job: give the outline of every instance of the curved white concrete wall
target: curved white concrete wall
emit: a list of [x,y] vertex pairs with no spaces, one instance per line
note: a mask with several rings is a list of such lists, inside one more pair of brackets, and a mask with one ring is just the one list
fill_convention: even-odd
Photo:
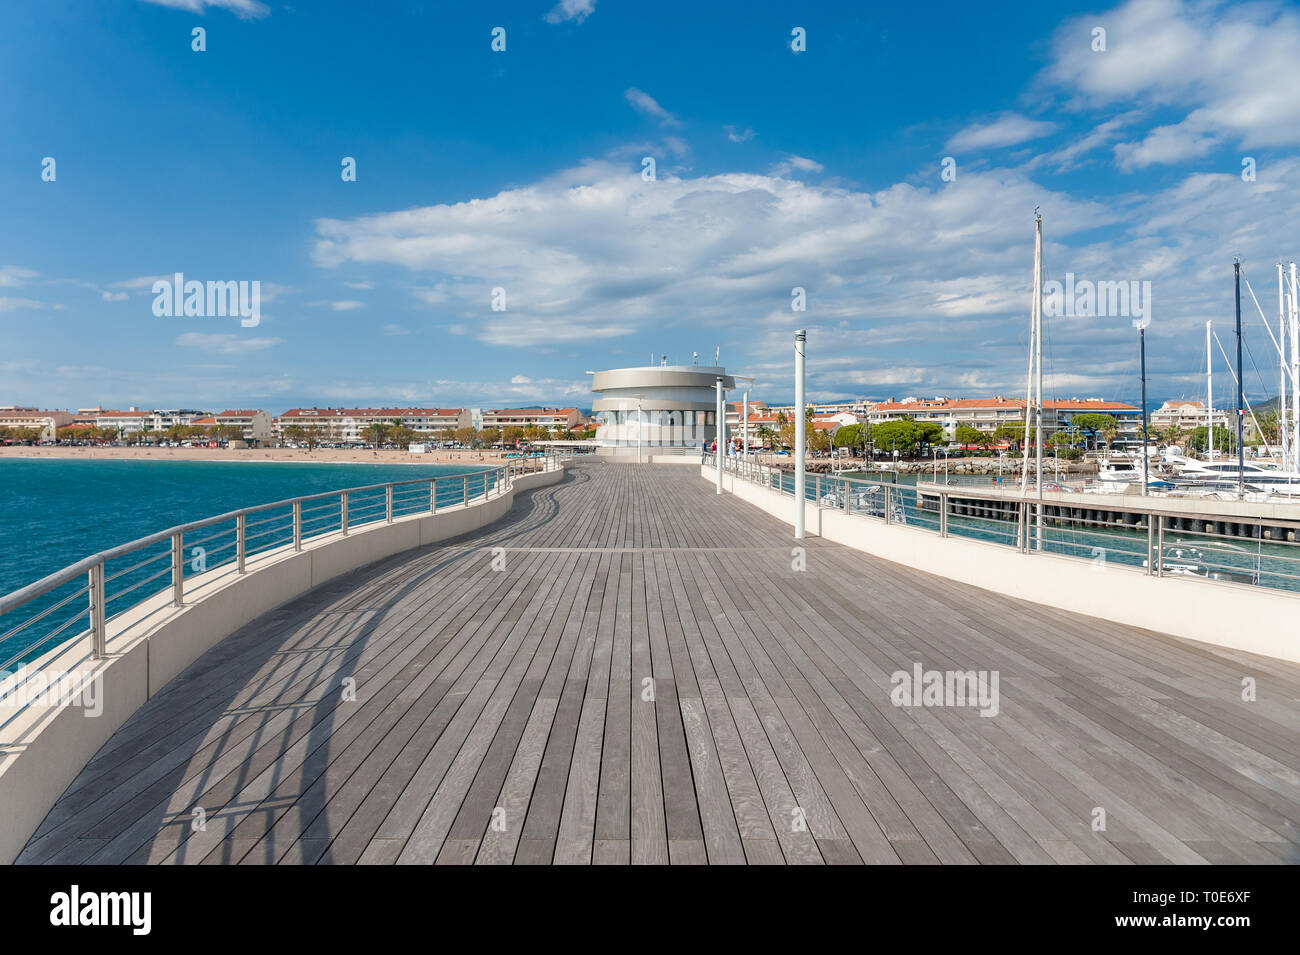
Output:
[[186,580],[185,606],[172,607],[170,589],[146,600],[108,623],[108,656],[92,662],[88,635],[50,652],[10,679],[16,680],[56,655],[67,661],[85,660],[74,669],[99,680],[103,712],[90,718],[82,708],[65,706],[31,706],[5,728],[0,770],[0,864],[11,864],[52,806],[93,755],[142,704],[217,643],[256,618],[338,576],[394,554],[457,536],[495,521],[510,509],[516,492],[560,482],[563,469],[517,476],[509,489],[500,496],[381,523],[356,526],[346,535],[335,533],[304,541],[301,552],[286,546],[249,558],[242,576],[227,565]]
[[[1110,562],[1095,570],[1089,562],[1058,555],[1033,553],[1023,554],[1013,548],[896,525],[817,506],[811,501],[805,503],[805,532],[869,553],[887,560],[1004,595],[1076,613],[1222,647],[1251,652],[1300,663],[1300,640],[1294,622],[1300,612],[1300,595],[1248,585],[1148,576],[1143,569]],[[794,498],[724,473],[723,489],[793,525],[796,505]],[[700,476],[716,483],[716,469],[703,465]]]

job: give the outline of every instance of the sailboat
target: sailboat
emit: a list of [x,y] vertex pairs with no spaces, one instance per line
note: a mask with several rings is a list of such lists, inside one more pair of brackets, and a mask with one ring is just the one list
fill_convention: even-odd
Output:
[[[1179,488],[1218,496],[1235,491],[1236,497],[1257,500],[1279,496],[1300,498],[1300,437],[1289,433],[1288,405],[1296,423],[1300,425],[1300,375],[1296,372],[1300,359],[1300,332],[1298,328],[1296,266],[1292,262],[1288,286],[1282,266],[1278,266],[1279,312],[1279,335],[1275,340],[1281,363],[1281,379],[1279,428],[1284,464],[1281,468],[1266,464],[1245,461],[1242,445],[1243,416],[1249,409],[1242,387],[1241,347],[1240,262],[1234,264],[1237,353],[1237,432],[1238,454],[1235,460],[1217,457],[1214,449],[1213,390],[1211,343],[1211,322],[1206,322],[1207,373],[1207,411],[1208,455],[1204,462],[1179,454],[1166,454],[1163,461],[1174,470],[1173,482]],[[1287,316],[1290,320],[1291,368],[1287,367]],[[1288,379],[1291,383],[1291,402],[1287,401]],[[1286,301],[1289,288],[1289,309]]]

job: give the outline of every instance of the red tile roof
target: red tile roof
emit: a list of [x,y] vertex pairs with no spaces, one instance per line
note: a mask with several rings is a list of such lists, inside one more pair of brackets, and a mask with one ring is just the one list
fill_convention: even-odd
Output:
[[[875,412],[947,411],[973,410],[995,408],[1024,408],[1026,402],[1022,399],[997,396],[990,398],[927,400],[911,402],[882,402],[875,407]],[[1092,399],[1069,399],[1065,400],[1046,400],[1042,403],[1045,409],[1079,411],[1138,411],[1137,407],[1123,403]]]
[[[460,408],[333,408],[318,409],[314,408],[294,408],[281,413],[280,418],[361,417],[458,417],[465,410]],[[238,412],[227,412],[224,414],[241,414]]]

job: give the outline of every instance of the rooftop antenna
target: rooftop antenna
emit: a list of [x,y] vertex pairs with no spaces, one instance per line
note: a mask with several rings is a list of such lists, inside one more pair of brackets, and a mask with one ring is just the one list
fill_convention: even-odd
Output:
[[698,352],[693,350],[692,355],[692,365],[698,365]]

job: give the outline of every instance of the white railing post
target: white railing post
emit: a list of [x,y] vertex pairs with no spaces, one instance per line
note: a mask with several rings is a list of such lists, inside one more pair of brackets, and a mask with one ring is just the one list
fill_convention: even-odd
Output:
[[1163,515],[1156,515],[1157,525],[1157,539],[1156,570],[1157,576],[1163,577],[1164,534],[1164,520]]
[[340,510],[341,530],[342,534],[347,535],[349,528],[349,516],[348,509],[349,505],[347,492],[345,491],[340,494]]
[[1156,516],[1154,513],[1147,513],[1147,547],[1148,559],[1146,563],[1146,572],[1148,576],[1154,576],[1156,563],[1155,540],[1155,527],[1153,523]]
[[92,659],[102,659],[106,652],[106,616],[104,580],[105,572],[104,564],[101,560],[89,570],[89,621],[92,637]]
[[246,571],[246,514],[240,512],[236,519],[236,550],[237,572],[243,575]]
[[302,547],[302,502],[299,500],[295,500],[292,505],[292,521],[293,547],[294,551],[301,551]]
[[429,496],[429,509],[430,513],[436,512],[436,479],[430,479]]
[[469,476],[467,473],[463,478],[463,502],[465,506],[468,506],[469,500]]
[[182,532],[178,531],[173,534],[171,540],[172,568],[172,584],[173,606],[178,607],[183,606],[183,537]]
[[385,522],[391,524],[393,520],[393,486],[390,484],[385,487]]

